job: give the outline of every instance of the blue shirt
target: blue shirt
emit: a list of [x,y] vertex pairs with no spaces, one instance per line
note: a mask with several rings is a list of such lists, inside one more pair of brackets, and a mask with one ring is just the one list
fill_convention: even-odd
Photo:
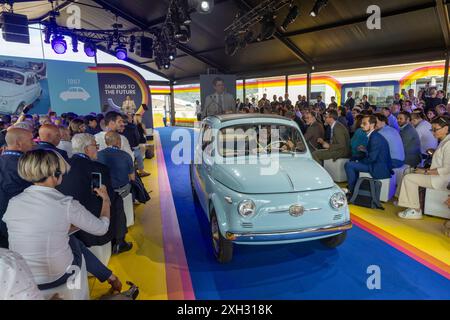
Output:
[[390,155],[391,155],[391,159],[395,160],[404,161],[405,159],[405,155],[403,143],[402,139],[400,135],[399,131],[390,126],[385,126],[381,129],[377,131],[387,140],[387,141],[389,145]]
[[129,174],[134,173],[134,167],[133,162],[131,157],[128,153],[117,148],[108,147],[108,148],[98,152],[98,161],[102,163],[108,167],[110,171],[111,175],[112,185],[114,189],[121,188],[129,183]]
[[392,127],[398,131],[400,131],[400,130],[396,117],[392,114],[390,114],[388,118],[388,124],[391,128]]

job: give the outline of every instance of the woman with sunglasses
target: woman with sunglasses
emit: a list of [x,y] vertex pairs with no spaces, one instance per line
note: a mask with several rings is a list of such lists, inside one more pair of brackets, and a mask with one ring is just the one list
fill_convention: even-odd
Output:
[[[107,280],[117,292],[121,290],[121,283],[76,237],[68,235],[78,230],[82,230],[95,235],[104,235],[108,230],[110,222],[110,199],[104,186],[94,190],[102,200],[102,210],[99,218],[96,217],[70,196],[65,196],[54,188],[62,182],[63,175],[69,171],[70,167],[64,159],[57,152],[47,149],[29,151],[20,157],[18,165],[18,172],[21,178],[34,184],[17,196],[11,199],[3,219],[8,228],[9,244],[9,249],[22,255],[32,271],[34,279],[40,290],[47,290],[56,288],[64,285],[71,279],[74,268],[80,270],[85,263],[87,270],[102,282]],[[82,299],[86,293],[77,289],[78,293],[71,293],[73,299]]]
[[449,132],[450,118],[441,116],[432,121],[432,132],[435,138],[439,140],[440,144],[434,153],[430,169],[416,169],[414,173],[406,175],[402,182],[399,198],[398,205],[407,209],[398,214],[399,217],[405,219],[422,219],[422,213],[419,198],[419,187],[421,187],[438,190],[447,190],[447,186],[450,180],[450,137]]

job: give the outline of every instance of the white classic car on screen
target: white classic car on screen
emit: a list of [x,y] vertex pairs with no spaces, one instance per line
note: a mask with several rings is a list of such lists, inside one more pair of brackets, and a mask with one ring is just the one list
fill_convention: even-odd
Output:
[[74,100],[80,100],[87,101],[90,97],[90,95],[84,88],[80,87],[70,87],[68,90],[60,93],[60,97],[63,101]]
[[0,68],[0,113],[6,114],[21,113],[25,106],[31,105],[42,95],[42,89],[38,78],[34,72],[20,70],[12,68]]

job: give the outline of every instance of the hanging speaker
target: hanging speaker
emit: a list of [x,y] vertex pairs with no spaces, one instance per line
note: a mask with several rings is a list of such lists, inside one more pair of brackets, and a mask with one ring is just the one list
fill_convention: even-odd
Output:
[[140,37],[136,37],[136,41],[135,50],[136,55],[143,58],[149,58],[149,59],[153,58],[153,39],[148,37],[142,36],[138,36]]
[[28,18],[26,15],[14,14],[15,13],[2,12],[0,15],[0,26],[2,29],[2,36],[5,41],[12,42],[30,44],[30,39],[28,25]]

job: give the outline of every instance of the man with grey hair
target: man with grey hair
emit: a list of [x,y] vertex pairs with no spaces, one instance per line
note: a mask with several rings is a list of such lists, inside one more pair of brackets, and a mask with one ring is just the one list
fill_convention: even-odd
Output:
[[103,245],[111,241],[113,246],[113,253],[118,253],[127,251],[131,249],[132,244],[125,242],[125,236],[127,232],[125,215],[122,198],[115,192],[111,182],[111,176],[108,167],[96,161],[98,156],[98,146],[93,135],[86,133],[81,133],[73,136],[72,143],[73,156],[69,161],[71,168],[70,172],[65,175],[62,184],[56,188],[64,194],[71,196],[77,200],[91,212],[98,217],[100,216],[102,203],[101,199],[92,192],[91,181],[92,183],[92,173],[101,173],[102,184],[106,186],[111,202],[111,213],[110,226],[108,232],[103,236],[94,236],[83,231],[78,231],[76,235],[87,247]]

